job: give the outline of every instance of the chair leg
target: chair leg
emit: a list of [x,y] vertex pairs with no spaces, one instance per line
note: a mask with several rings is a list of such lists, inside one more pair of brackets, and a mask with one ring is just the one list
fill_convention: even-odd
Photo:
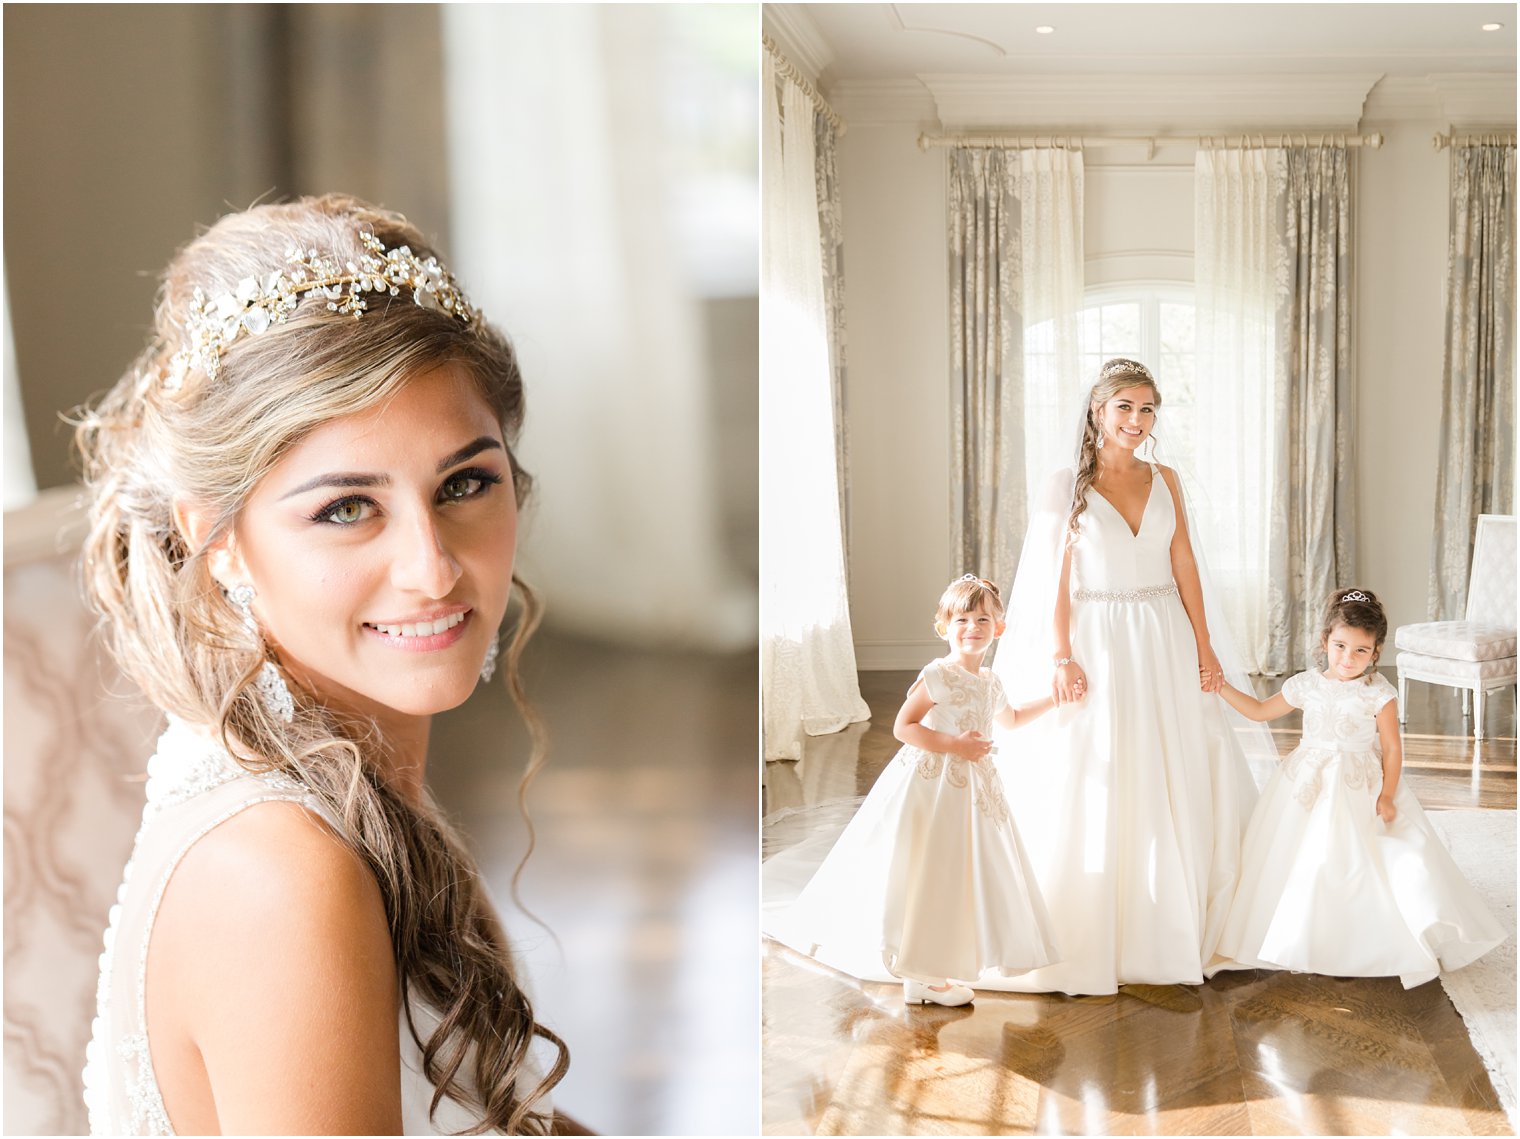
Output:
[[1462,693],[1462,713],[1464,717],[1470,716],[1472,708],[1472,690],[1463,688]]
[[1484,724],[1483,717],[1484,691],[1480,684],[1473,692],[1474,713],[1473,722],[1475,739],[1480,740],[1484,738]]
[[1398,678],[1398,720],[1400,724],[1406,723],[1407,693],[1408,680],[1401,672]]

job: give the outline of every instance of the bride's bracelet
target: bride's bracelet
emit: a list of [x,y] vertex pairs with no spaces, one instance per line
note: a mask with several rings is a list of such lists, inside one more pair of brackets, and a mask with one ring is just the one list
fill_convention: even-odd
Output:
[[1063,657],[1055,661],[1054,666],[1055,668],[1059,668],[1069,664],[1075,664],[1076,662],[1072,657]]

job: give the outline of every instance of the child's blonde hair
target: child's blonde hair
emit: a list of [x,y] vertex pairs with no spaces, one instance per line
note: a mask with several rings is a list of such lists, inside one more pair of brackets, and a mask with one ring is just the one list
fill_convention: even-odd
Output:
[[935,617],[935,629],[942,638],[948,629],[950,619],[957,615],[975,612],[985,605],[994,618],[1001,622],[1006,614],[998,587],[993,583],[971,574],[966,574],[951,583],[940,598]]

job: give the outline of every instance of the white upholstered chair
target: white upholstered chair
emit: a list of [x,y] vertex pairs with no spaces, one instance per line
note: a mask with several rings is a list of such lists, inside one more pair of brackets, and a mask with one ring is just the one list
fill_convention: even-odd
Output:
[[33,506],[5,512],[4,553],[4,1072],[4,1134],[79,1135],[88,1130],[81,1075],[96,1005],[96,986],[107,918],[144,804],[143,770],[162,716],[139,698],[123,698],[132,689],[107,657],[79,594],[75,490],[46,491]]
[[1517,581],[1516,516],[1479,515],[1464,620],[1429,622],[1399,627],[1395,633],[1400,715],[1403,720],[1408,681],[1415,680],[1463,689],[1463,715],[1471,708],[1474,737],[1484,738],[1484,693],[1517,684],[1516,585]]

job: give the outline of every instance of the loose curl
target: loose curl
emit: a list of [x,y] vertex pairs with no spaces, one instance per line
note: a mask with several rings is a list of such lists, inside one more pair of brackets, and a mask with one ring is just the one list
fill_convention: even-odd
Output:
[[1079,534],[1079,517],[1087,508],[1087,497],[1097,474],[1100,429],[1093,412],[1093,404],[1102,405],[1124,389],[1142,384],[1151,387],[1155,406],[1159,408],[1162,401],[1160,391],[1149,369],[1140,362],[1124,358],[1115,358],[1106,362],[1100,370],[1098,379],[1088,393],[1084,415],[1084,424],[1072,494],[1072,504],[1066,527],[1068,544],[1075,541]]
[[[482,1121],[469,1132],[547,1133],[553,1116],[534,1107],[568,1068],[568,1049],[554,1033],[536,1021],[470,853],[430,798],[414,804],[381,777],[386,745],[374,724],[337,715],[294,685],[295,722],[284,724],[267,711],[253,686],[267,653],[212,577],[206,552],[230,531],[254,488],[291,446],[317,425],[383,405],[415,375],[444,363],[461,364],[498,417],[511,461],[515,497],[521,506],[533,486],[512,452],[523,421],[522,379],[510,343],[484,321],[470,325],[415,304],[410,296],[377,297],[361,320],[329,313],[323,297],[306,296],[284,323],[228,347],[215,382],[196,369],[171,393],[160,378],[184,337],[182,321],[195,288],[212,298],[284,264],[287,250],[314,248],[357,262],[361,225],[392,247],[406,244],[424,258],[432,252],[421,234],[401,217],[348,197],[333,195],[253,208],[224,218],[175,256],[162,280],[150,342],[133,366],[93,408],[81,410],[76,427],[90,509],[82,562],[85,591],[117,662],[159,708],[192,723],[212,725],[233,757],[249,772],[278,771],[300,782],[340,820],[339,837],[374,873],[384,904],[410,1030],[419,1045],[435,1111],[445,1094],[478,1110]],[[519,788],[519,806],[545,758],[543,726],[526,701],[518,664],[542,611],[534,592],[514,575],[521,603],[503,658],[506,684],[530,731],[534,748]],[[191,549],[176,520],[176,502],[202,504],[215,520],[202,548]],[[557,1055],[549,1072],[525,1092],[517,1087],[535,1037],[549,1041]],[[440,1013],[438,1026],[423,1040],[409,1012],[412,994]]]
[[1381,602],[1371,591],[1352,587],[1335,591],[1327,601],[1322,622],[1321,646],[1323,650],[1333,629],[1339,625],[1371,633],[1375,639],[1373,659],[1363,679],[1369,684],[1377,668],[1377,661],[1388,632],[1388,620]]

